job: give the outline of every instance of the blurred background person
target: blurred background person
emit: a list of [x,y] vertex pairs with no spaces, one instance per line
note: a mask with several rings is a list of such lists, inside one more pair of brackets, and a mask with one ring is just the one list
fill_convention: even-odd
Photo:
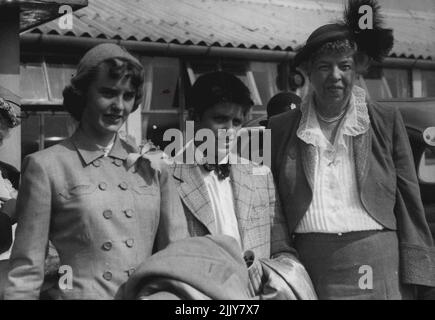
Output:
[[[11,246],[13,241],[13,226],[15,223],[15,211],[17,192],[19,181],[19,171],[14,167],[6,163],[0,161],[0,250],[0,296],[1,298],[8,270],[8,266]],[[11,129],[19,124],[20,106],[20,97],[9,90],[0,86],[0,146],[3,142],[3,140],[7,138]]]
[[300,108],[301,99],[298,95],[292,92],[280,92],[272,97],[269,101],[267,105],[267,120],[263,120],[259,121],[260,125],[267,127],[268,121],[271,117],[296,108]]

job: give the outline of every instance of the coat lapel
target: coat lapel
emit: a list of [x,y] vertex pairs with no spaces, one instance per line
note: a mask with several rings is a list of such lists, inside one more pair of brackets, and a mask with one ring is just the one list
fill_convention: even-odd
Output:
[[311,188],[312,191],[314,187],[314,186],[315,164],[316,166],[316,148],[311,144],[307,144],[301,141],[300,146],[302,154],[302,159],[303,159],[302,163],[306,178]]
[[205,184],[200,169],[197,165],[175,164],[173,175],[174,176],[178,191],[182,201],[196,218],[207,227],[208,230],[212,235],[216,234],[216,228],[214,216]]
[[246,243],[244,237],[245,236],[246,224],[251,214],[252,198],[254,191],[250,185],[252,183],[250,174],[252,174],[251,165],[236,164],[231,166],[231,172],[230,174],[231,184],[233,191],[234,206],[236,217],[238,222],[239,232],[242,240],[242,244]]
[[362,186],[365,180],[368,170],[368,158],[370,154],[371,146],[371,135],[372,133],[370,128],[368,131],[363,134],[358,135],[353,138],[353,146],[356,176],[360,190],[362,190]]

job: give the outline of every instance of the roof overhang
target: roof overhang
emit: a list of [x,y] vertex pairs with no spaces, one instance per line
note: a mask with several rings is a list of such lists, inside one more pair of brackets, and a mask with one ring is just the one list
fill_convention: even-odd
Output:
[[0,0],[0,8],[20,6],[20,32],[22,32],[55,19],[64,14],[64,12],[59,13],[59,9],[64,5],[70,6],[73,12],[88,5],[88,0],[23,0]]

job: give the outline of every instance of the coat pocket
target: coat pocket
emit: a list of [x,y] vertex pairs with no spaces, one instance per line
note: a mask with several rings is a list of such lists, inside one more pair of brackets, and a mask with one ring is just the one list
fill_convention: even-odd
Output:
[[69,200],[75,198],[85,195],[87,195],[91,194],[95,191],[97,187],[95,184],[89,183],[80,183],[75,185],[67,187],[58,194],[65,199]]
[[390,185],[383,181],[377,181],[376,184],[378,195],[385,196],[391,199],[395,199],[396,193],[396,188],[392,185]]
[[157,195],[158,191],[158,189],[155,185],[139,184],[141,185],[134,186],[133,189],[137,194],[144,195]]

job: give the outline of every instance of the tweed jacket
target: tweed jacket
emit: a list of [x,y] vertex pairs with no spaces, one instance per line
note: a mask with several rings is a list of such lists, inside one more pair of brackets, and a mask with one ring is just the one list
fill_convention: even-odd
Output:
[[[353,138],[355,165],[360,199],[367,212],[386,229],[397,230],[400,246],[401,279],[405,283],[435,287],[435,247],[425,217],[411,151],[405,127],[399,110],[368,102],[367,104],[371,125],[367,132]],[[315,165],[313,159],[315,148],[299,139],[296,134],[301,117],[301,110],[293,110],[271,118],[269,124],[272,134],[272,169],[288,223],[288,230],[292,234],[312,201],[312,187],[310,183],[313,179]],[[309,161],[302,161],[303,157]]]
[[[262,272],[258,259],[284,256],[297,254],[289,245],[289,236],[287,232],[285,219],[282,214],[280,202],[276,192],[272,174],[269,168],[251,163],[247,164],[232,164],[230,172],[230,182],[233,189],[235,212],[242,244],[242,251],[254,252],[255,262],[250,270],[253,294],[258,295],[261,285],[260,280]],[[216,226],[209,196],[199,166],[195,164],[172,164],[172,172],[178,192],[182,201],[190,235],[192,236],[217,235]]]
[[72,286],[64,286],[60,289],[58,299],[110,299],[115,297],[119,288],[129,277],[138,265],[155,251],[165,247],[172,241],[187,237],[187,228],[180,201],[167,167],[162,167],[160,171],[154,170],[144,161],[138,161],[135,166],[128,167],[126,163],[131,147],[117,137],[108,156],[104,158],[104,152],[96,148],[79,128],[72,137],[57,145],[26,157],[23,164],[23,177],[19,191],[17,208],[18,224],[10,262],[10,270],[4,299],[38,299],[44,275],[44,262],[48,239],[52,242],[59,254],[61,265],[72,271]]

